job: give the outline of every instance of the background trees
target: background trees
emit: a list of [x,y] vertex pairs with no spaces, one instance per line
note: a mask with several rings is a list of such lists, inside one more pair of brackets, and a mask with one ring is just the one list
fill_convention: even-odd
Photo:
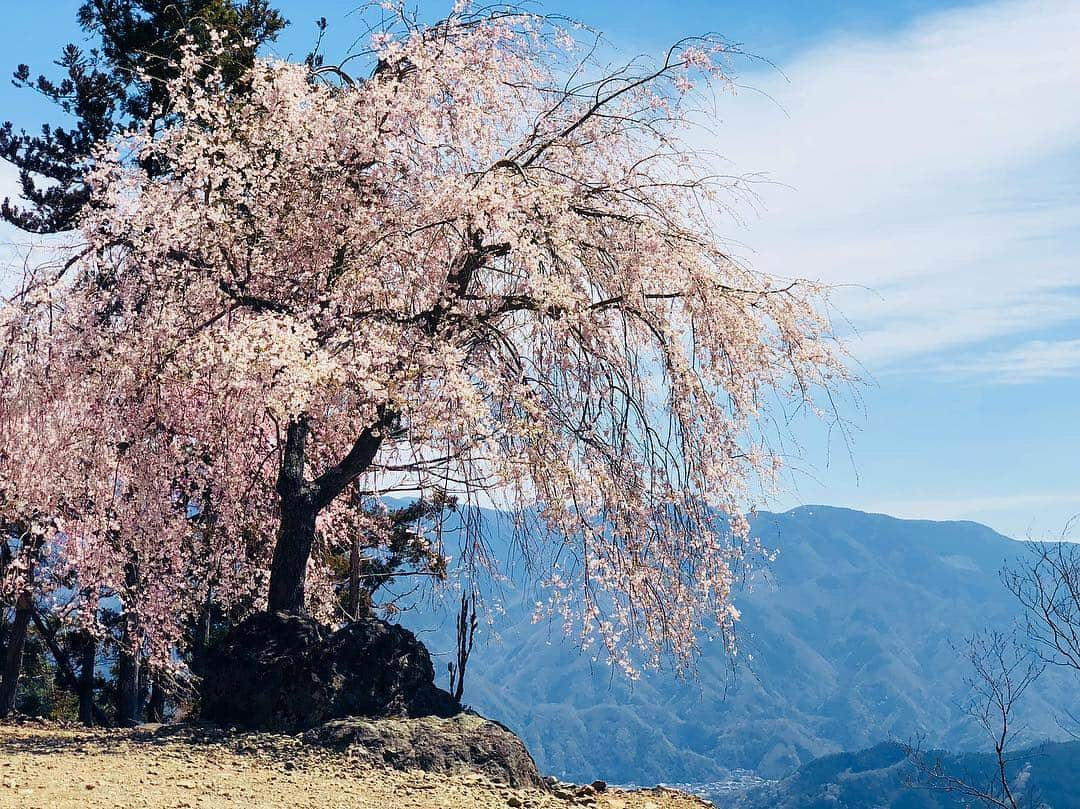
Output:
[[[1022,639],[992,629],[969,640],[965,651],[973,672],[968,684],[973,695],[967,709],[974,720],[985,730],[992,743],[996,765],[995,775],[989,779],[946,771],[939,762],[932,762],[916,747],[907,750],[928,787],[958,794],[992,808],[1018,809],[1043,805],[1037,790],[1028,780],[1026,771],[1018,771],[1010,752],[1023,718],[1016,708],[1027,690],[1049,666],[1080,672],[1080,546],[1063,538],[1060,542],[1025,542],[1026,555],[1007,565],[1001,572],[1002,581],[1023,608],[1025,634]],[[1069,705],[1061,705],[1060,725],[1075,738],[1080,738],[1080,719]]]
[[1024,608],[1028,635],[1046,664],[1071,668],[1080,673],[1080,545],[1067,541],[1048,543],[1028,543],[1029,555],[1026,561],[1010,566],[1003,571],[1003,581]]
[[1040,676],[1045,666],[1016,635],[989,630],[968,638],[962,652],[970,666],[971,673],[966,682],[971,695],[965,707],[971,719],[984,731],[993,751],[994,772],[983,774],[950,772],[936,757],[940,752],[925,753],[916,747],[908,747],[908,755],[919,773],[918,786],[957,795],[965,800],[1000,809],[1019,809],[1041,805],[1035,785],[1021,772],[1017,772],[1013,746],[1022,719],[1017,709],[1025,693]]
[[216,52],[224,80],[237,80],[250,66],[258,49],[276,36],[286,22],[265,0],[87,0],[78,10],[79,25],[99,43],[88,50],[72,43],[66,47],[57,62],[63,76],[57,80],[41,75],[33,79],[30,66],[21,64],[13,75],[17,84],[40,93],[55,103],[65,119],[61,125],[44,124],[37,136],[16,129],[10,121],[0,127],[0,156],[20,169],[21,194],[27,204],[4,200],[0,215],[7,221],[24,230],[48,234],[73,229],[91,193],[85,179],[97,152],[109,139],[132,125],[148,125],[152,131],[168,119],[171,109],[167,80],[175,75],[180,44],[189,37],[205,49],[212,31],[225,38],[230,47]]

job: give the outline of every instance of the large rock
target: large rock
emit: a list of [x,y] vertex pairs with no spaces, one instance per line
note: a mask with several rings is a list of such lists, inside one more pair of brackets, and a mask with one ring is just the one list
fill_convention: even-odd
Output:
[[290,732],[310,729],[329,720],[352,716],[379,717],[454,716],[462,708],[448,693],[434,685],[434,668],[426,648],[407,629],[375,619],[360,621],[334,633],[308,618],[294,615],[258,613],[236,627],[204,661],[201,711],[203,718],[218,724]]
[[472,713],[461,713],[450,718],[435,717],[366,719],[352,718],[331,721],[304,733],[304,742],[348,750],[351,758],[371,766],[386,766],[402,770],[418,769],[431,772],[476,772],[516,788],[546,788],[534,761],[522,741],[502,725]]

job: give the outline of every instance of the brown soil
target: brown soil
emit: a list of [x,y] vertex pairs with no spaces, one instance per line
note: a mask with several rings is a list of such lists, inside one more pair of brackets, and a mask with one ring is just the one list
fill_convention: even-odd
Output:
[[627,792],[611,788],[594,796],[571,797],[565,788],[561,797],[551,793],[507,788],[470,773],[448,775],[373,769],[350,759],[349,755],[304,745],[298,738],[263,734],[181,732],[99,731],[29,724],[0,726],[0,806],[27,809],[209,809],[217,807],[343,809],[436,809],[527,807],[534,809],[569,809],[580,805],[601,809],[697,809],[709,805],[695,798],[664,789]]

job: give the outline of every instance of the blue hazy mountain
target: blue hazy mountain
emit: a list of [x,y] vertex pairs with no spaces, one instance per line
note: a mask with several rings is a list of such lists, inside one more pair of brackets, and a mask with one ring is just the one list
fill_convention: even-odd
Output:
[[[772,778],[784,776],[819,756],[869,747],[889,738],[907,741],[922,733],[928,745],[958,751],[987,750],[987,742],[962,712],[967,667],[954,648],[969,634],[987,627],[1007,628],[1017,615],[1016,603],[998,579],[1002,564],[1024,552],[1022,545],[976,523],[913,521],[831,507],[802,507],[782,514],[762,513],[753,522],[753,534],[779,553],[775,562],[758,572],[737,601],[742,613],[738,656],[732,661],[720,643],[705,645],[696,676],[681,681],[668,671],[648,672],[632,683],[604,663],[576,652],[554,625],[532,623],[535,590],[506,588],[491,633],[479,639],[466,678],[465,701],[481,712],[505,723],[521,735],[544,770],[570,779],[641,783],[711,781],[736,768]],[[1057,719],[1062,707],[1080,708],[1080,687],[1063,672],[1051,671],[1036,685],[1023,706],[1025,727],[1020,744],[1064,737]],[[403,619],[429,644],[441,679],[454,641],[446,614],[418,611]]]
[[[917,772],[901,745],[882,743],[871,748],[855,752],[834,754],[809,762],[784,779],[750,788],[733,801],[726,795],[717,795],[718,805],[736,809],[931,809],[960,809],[973,804],[972,799],[933,787],[942,783]],[[1080,740],[1066,743],[1049,743],[1011,753],[1010,783],[1025,806],[1043,806],[1049,809],[1080,809]],[[986,789],[996,778],[996,758],[988,754],[956,754],[940,751],[929,751],[924,755],[930,764],[940,764],[942,771],[980,789]]]

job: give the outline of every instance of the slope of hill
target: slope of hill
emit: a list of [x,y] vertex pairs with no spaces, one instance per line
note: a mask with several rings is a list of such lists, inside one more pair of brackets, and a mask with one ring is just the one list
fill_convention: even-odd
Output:
[[[728,809],[899,809],[959,809],[972,803],[957,794],[931,789],[925,778],[921,778],[901,747],[892,743],[883,743],[859,752],[835,754],[812,761],[778,782],[752,788],[734,803],[722,804]],[[1080,742],[1043,744],[1014,754],[1013,782],[1023,780],[1023,786],[1017,785],[1017,794],[1025,799],[1025,805],[1042,805],[1050,809],[1080,809]],[[994,778],[994,757],[984,754],[961,754],[929,753],[930,760],[940,763],[944,772],[982,788]]]
[[[782,514],[762,514],[754,521],[754,534],[781,553],[769,570],[760,572],[738,602],[743,614],[739,655],[733,666],[720,644],[706,645],[697,677],[680,683],[670,672],[647,673],[636,684],[567,646],[556,627],[530,622],[535,591],[507,591],[493,626],[500,636],[479,642],[469,669],[465,698],[475,708],[518,731],[545,770],[573,780],[598,775],[616,783],[712,781],[735,767],[778,778],[815,757],[925,733],[928,744],[954,750],[981,750],[986,744],[960,711],[967,669],[951,645],[985,626],[1006,627],[1016,614],[1016,605],[997,577],[1002,564],[1022,551],[1020,545],[976,523],[909,521],[837,508],[804,507]],[[1063,737],[1055,718],[1061,706],[1079,707],[1076,685],[1061,671],[1045,675],[1023,707],[1028,742]],[[437,655],[454,648],[445,616],[413,614],[406,619]]]

